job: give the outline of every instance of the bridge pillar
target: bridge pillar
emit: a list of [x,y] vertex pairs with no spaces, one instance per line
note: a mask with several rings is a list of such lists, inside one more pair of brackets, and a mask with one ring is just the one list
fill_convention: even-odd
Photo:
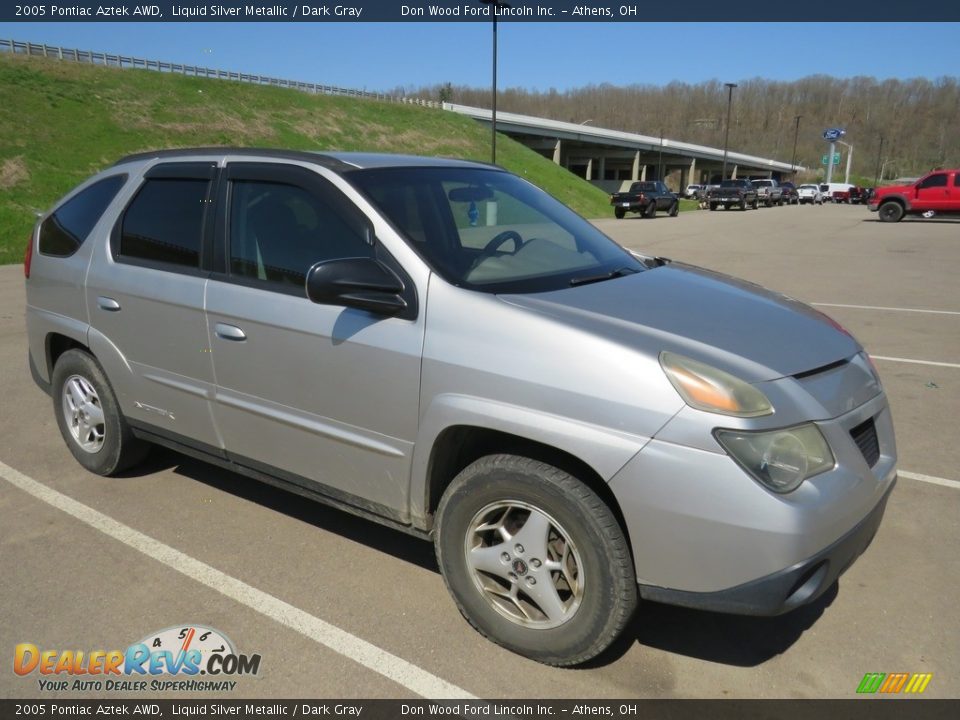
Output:
[[561,163],[561,139],[557,138],[553,153],[553,162],[558,165],[562,164]]
[[631,180],[634,181],[638,181],[640,173],[640,152],[636,151],[634,155],[632,167]]
[[641,166],[641,171],[640,175],[639,180],[644,181],[646,181],[647,177],[647,165],[645,164]]
[[734,164],[732,172],[730,176],[730,179],[737,179],[737,177],[738,165]]
[[585,179],[589,181],[593,179],[593,159],[592,157],[587,160]]
[[692,184],[698,184],[696,172],[696,158],[692,158],[690,164],[686,180],[681,182],[681,191],[684,191],[687,185]]
[[598,160],[598,180],[605,180],[605,156],[601,155]]

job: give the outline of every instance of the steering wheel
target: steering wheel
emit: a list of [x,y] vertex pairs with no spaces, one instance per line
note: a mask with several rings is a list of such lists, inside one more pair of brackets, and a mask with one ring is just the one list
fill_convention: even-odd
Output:
[[503,244],[509,240],[514,240],[515,249],[512,254],[516,254],[523,246],[525,242],[518,232],[511,230],[505,230],[497,235],[488,242],[479,255],[479,260],[493,255]]

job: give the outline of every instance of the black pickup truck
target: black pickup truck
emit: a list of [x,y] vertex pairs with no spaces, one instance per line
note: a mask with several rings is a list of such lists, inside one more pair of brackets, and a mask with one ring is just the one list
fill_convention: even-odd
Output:
[[676,195],[661,181],[639,181],[631,184],[629,190],[612,194],[610,198],[610,203],[614,208],[614,214],[617,219],[622,219],[627,212],[636,212],[647,218],[653,218],[658,210],[666,210],[671,217],[676,217],[679,210],[679,201]]
[[759,203],[757,190],[749,180],[743,179],[722,180],[719,186],[711,190],[708,195],[709,210],[714,211],[718,206],[722,206],[726,209],[736,206],[743,210],[749,207],[757,209]]

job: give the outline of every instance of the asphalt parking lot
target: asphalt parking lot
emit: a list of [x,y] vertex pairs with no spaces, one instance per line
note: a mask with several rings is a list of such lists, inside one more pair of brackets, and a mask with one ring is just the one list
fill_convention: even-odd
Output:
[[873,546],[820,601],[781,618],[740,618],[644,603],[622,642],[587,668],[568,671],[545,667],[506,652],[480,637],[458,614],[439,576],[430,544],[277,491],[172,452],[157,450],[145,466],[121,479],[89,475],[74,461],[59,436],[49,398],[33,385],[27,368],[22,267],[0,267],[0,485],[0,655],[1,697],[104,697],[104,692],[40,692],[36,674],[20,678],[12,672],[13,646],[26,641],[45,649],[119,650],[161,629],[195,623],[222,630],[240,651],[263,656],[259,677],[241,679],[227,697],[326,697],[359,698],[467,695],[488,698],[851,698],[865,672],[933,672],[925,697],[960,697],[960,455],[957,426],[960,390],[960,222],[921,219],[882,225],[862,206],[803,206],[746,211],[686,212],[675,218],[600,220],[597,225],[627,247],[735,274],[815,305],[850,329],[875,357],[893,407],[902,473]]

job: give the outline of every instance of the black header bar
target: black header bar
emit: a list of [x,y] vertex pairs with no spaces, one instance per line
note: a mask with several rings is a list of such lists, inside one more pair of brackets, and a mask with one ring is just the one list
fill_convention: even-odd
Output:
[[346,0],[342,2],[284,2],[239,2],[227,0],[215,3],[160,0],[97,2],[66,0],[55,2],[3,2],[0,8],[0,22],[338,22],[490,22],[496,14],[500,22],[644,23],[668,21],[765,22],[811,22],[811,39],[831,22],[960,22],[960,0],[924,0],[921,7],[901,0],[875,0],[834,4],[793,2],[748,3],[725,0],[686,0],[678,3],[665,0],[509,0],[510,7],[496,7],[477,0]]

